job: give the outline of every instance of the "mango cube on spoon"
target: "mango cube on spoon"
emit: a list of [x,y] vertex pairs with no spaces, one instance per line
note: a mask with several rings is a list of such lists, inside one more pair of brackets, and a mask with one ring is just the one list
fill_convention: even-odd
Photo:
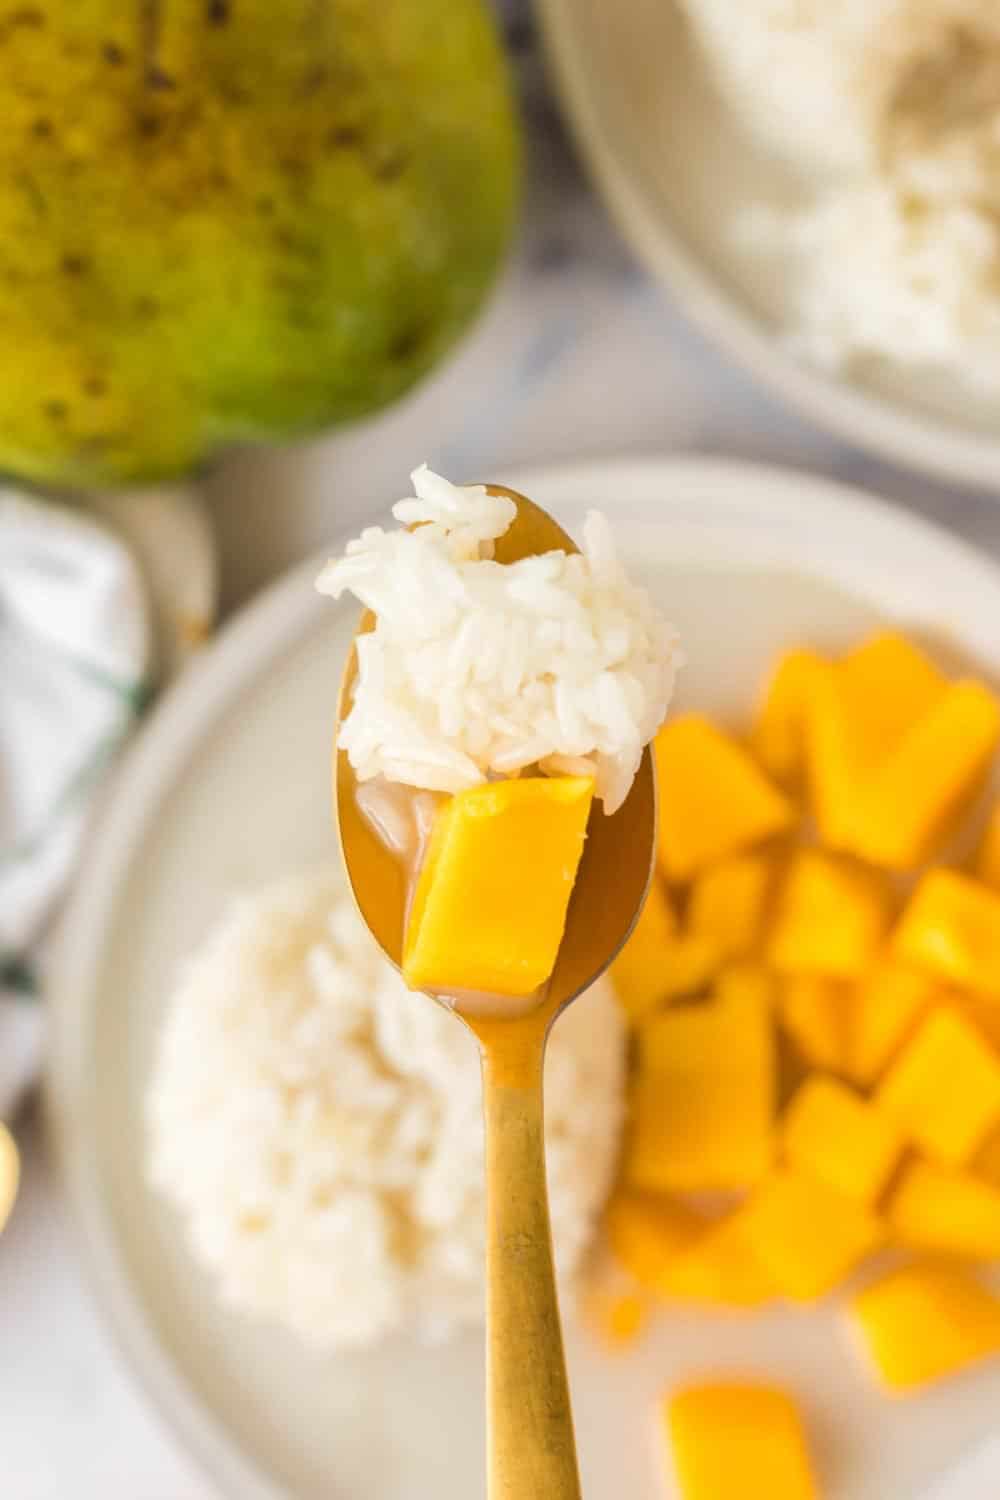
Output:
[[571,893],[582,854],[594,789],[593,779],[582,777],[534,778],[484,784],[456,794],[439,810],[414,895],[404,948],[403,975],[412,988],[435,990],[472,990],[519,997],[530,995],[548,979],[554,967],[564,929]]

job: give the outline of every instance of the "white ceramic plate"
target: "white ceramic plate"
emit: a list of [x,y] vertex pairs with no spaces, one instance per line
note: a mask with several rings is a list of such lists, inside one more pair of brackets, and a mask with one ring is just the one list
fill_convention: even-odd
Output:
[[[155,1403],[233,1500],[470,1500],[483,1493],[481,1347],[475,1337],[434,1353],[399,1345],[362,1358],[317,1358],[278,1333],[247,1324],[217,1306],[210,1286],[183,1246],[177,1219],[150,1194],[144,1181],[142,1104],[158,1024],[178,963],[212,925],[232,892],[332,851],[328,758],[334,694],[353,612],[314,595],[315,562],[279,583],[238,618],[159,706],[117,781],[66,920],[53,987],[53,1037],[49,1099],[56,1137],[98,1298]],[[844,489],[796,474],[710,463],[650,460],[515,474],[509,479],[578,532],[585,507],[600,504],[612,513],[625,555],[669,607],[689,654],[681,700],[731,715],[746,711],[764,665],[780,646],[799,638],[837,649],[882,615],[917,629],[974,662],[988,660],[1000,641],[1000,572],[946,533]],[[899,1405],[874,1395],[833,1311],[786,1311],[759,1317],[671,1316],[634,1353],[611,1359],[573,1328],[569,1348],[587,1500],[662,1500],[664,1491],[652,1412],[657,1393],[676,1379],[725,1370],[774,1377],[802,1394],[833,1500],[907,1500],[989,1425],[1000,1405],[1000,1366]]]
[[856,443],[896,461],[950,480],[996,489],[1000,468],[997,409],[979,403],[953,379],[922,377],[887,368],[857,381],[828,378],[793,360],[778,341],[789,281],[780,267],[765,268],[744,255],[723,230],[732,213],[753,203],[780,204],[802,195],[802,183],[745,137],[713,87],[674,0],[539,0],[549,50],[572,123],[611,209],[634,247],[703,329],[754,374],[807,416]]

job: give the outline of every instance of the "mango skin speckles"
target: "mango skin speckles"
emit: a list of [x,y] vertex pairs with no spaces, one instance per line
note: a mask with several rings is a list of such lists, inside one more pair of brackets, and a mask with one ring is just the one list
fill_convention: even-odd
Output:
[[161,478],[186,472],[232,441],[283,439],[376,410],[405,391],[454,341],[482,301],[510,234],[516,198],[517,140],[502,57],[486,11],[476,0],[337,1],[318,7],[309,0],[158,0],[36,0],[0,16],[0,318],[5,334],[0,362],[0,467],[29,480],[78,488]]

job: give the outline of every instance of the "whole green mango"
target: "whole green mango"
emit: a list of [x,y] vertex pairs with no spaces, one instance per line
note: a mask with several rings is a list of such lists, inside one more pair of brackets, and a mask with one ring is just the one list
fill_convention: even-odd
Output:
[[481,0],[39,0],[4,7],[0,19],[0,328],[0,468],[40,483],[90,487],[178,475],[233,441],[283,439],[373,411],[406,390],[453,342],[482,301],[509,236],[516,200],[517,133],[501,51]]

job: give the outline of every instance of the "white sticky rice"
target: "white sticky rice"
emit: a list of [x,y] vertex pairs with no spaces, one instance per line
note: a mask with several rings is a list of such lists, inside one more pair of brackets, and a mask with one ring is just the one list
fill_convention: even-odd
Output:
[[803,201],[738,215],[732,232],[742,248],[770,258],[788,298],[788,340],[794,351],[826,369],[860,371],[891,365],[959,383],[990,403],[1000,398],[1000,6],[993,0],[702,0],[682,0],[728,102],[755,136],[799,168],[808,188]]
[[[239,901],[191,960],[170,1003],[148,1098],[150,1178],[183,1215],[190,1245],[230,1305],[287,1326],[313,1345],[330,1348],[368,1345],[396,1331],[436,1339],[481,1320],[483,1311],[484,1199],[481,1098],[477,1048],[469,1032],[431,1000],[407,990],[376,949],[336,873],[321,870],[290,879]],[[577,1268],[611,1183],[623,1112],[624,1032],[615,998],[603,982],[574,1004],[554,1029],[546,1067],[546,1141],[553,1234],[561,1274]]]
[[394,506],[395,518],[413,530],[368,529],[322,571],[317,587],[335,597],[348,590],[377,615],[376,628],[358,641],[358,676],[353,705],[341,728],[341,741],[361,782],[379,776],[414,787],[454,793],[495,775],[508,776],[536,763],[550,771],[596,775],[596,793],[610,814],[624,801],[646,746],[666,716],[677,664],[676,635],[642,588],[629,581],[616,553],[607,519],[594,511],[584,523],[581,554],[553,552],[504,566],[493,560],[493,543],[508,530],[516,511],[510,499],[490,495],[483,486],[457,487],[422,467],[412,475],[415,496]]

